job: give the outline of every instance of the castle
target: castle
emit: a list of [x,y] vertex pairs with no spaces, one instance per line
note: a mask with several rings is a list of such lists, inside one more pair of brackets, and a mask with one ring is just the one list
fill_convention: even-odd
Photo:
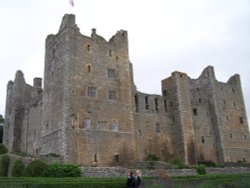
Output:
[[167,161],[177,156],[183,157],[186,164],[193,164],[200,160],[211,160],[217,163],[244,161],[250,162],[250,138],[240,79],[239,75],[232,76],[226,84],[216,80],[213,67],[208,66],[197,79],[191,79],[187,74],[174,71],[170,77],[162,80],[162,95],[154,95],[137,92],[133,79],[132,65],[129,60],[127,31],[119,30],[109,41],[98,35],[94,28],[90,37],[81,34],[75,22],[75,16],[67,13],[63,18],[59,31],[56,35],[49,35],[46,40],[44,80],[44,85],[42,89],[42,78],[35,78],[33,86],[26,84],[22,71],[17,71],[14,81],[8,81],[3,143],[8,147],[9,152],[25,152],[35,156],[39,156],[51,154],[56,154],[65,162],[71,162],[87,166],[114,166],[119,165],[124,166],[133,164],[137,161],[143,161],[147,156],[152,155],[158,156],[162,161]]

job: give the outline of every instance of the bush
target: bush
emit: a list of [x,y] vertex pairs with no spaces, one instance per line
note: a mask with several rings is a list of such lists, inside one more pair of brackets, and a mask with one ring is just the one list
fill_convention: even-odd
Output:
[[9,162],[9,157],[6,153],[5,155],[1,156],[0,161],[0,176],[8,176],[8,172]]
[[24,166],[21,160],[15,160],[13,166],[11,173],[12,176],[14,177],[18,177],[22,176],[23,170],[24,170]]
[[206,172],[205,165],[200,164],[200,166],[199,164],[196,168],[196,172],[201,175],[202,174],[206,174]]
[[150,153],[146,159],[146,161],[159,161],[159,157],[155,155],[151,154]]
[[169,161],[167,162],[170,164],[178,166],[176,167],[181,169],[184,168],[190,168],[184,163],[184,159],[182,157],[178,156],[175,157]]
[[209,160],[201,160],[197,162],[199,163],[197,164],[202,164],[208,167],[216,167],[217,166],[213,161]]
[[44,162],[39,160],[34,160],[36,161],[33,161],[26,167],[24,171],[23,176],[35,177],[39,177],[42,176],[42,175],[47,168],[48,170],[49,165],[45,163]]
[[80,169],[79,166],[72,164],[65,164],[53,163],[55,164],[51,164],[48,169],[44,171],[43,176],[48,177],[80,177],[81,175]]
[[0,144],[0,155],[4,154],[8,152],[8,149],[4,146],[6,145]]

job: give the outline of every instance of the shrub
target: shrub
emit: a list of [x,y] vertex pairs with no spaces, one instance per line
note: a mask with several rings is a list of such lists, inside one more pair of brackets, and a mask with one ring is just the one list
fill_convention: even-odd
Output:
[[45,162],[38,160],[34,160],[36,161],[32,161],[24,170],[23,176],[24,174],[24,176],[37,177],[42,176],[42,175],[44,172],[49,166],[48,164],[44,163]]
[[8,172],[9,162],[9,157],[6,153],[5,155],[1,156],[0,161],[0,176],[8,176]]
[[201,160],[197,162],[199,163],[197,164],[203,164],[208,167],[216,167],[217,166],[213,161],[209,160]]
[[188,166],[184,163],[184,159],[182,157],[178,156],[175,157],[169,161],[167,162],[170,164],[175,165],[179,168],[188,168]]
[[67,164],[53,163],[55,164],[51,164],[48,169],[44,171],[43,176],[48,177],[80,177],[81,175],[80,169],[79,166],[72,164]]
[[205,165],[199,164],[201,165],[197,165],[196,170],[197,173],[201,175],[202,174],[206,174],[206,172]]
[[150,153],[146,159],[146,161],[159,161],[159,157],[155,155],[151,154]]
[[24,166],[21,160],[15,160],[13,166],[11,173],[12,176],[14,177],[18,177],[22,176],[23,170],[24,170]]
[[0,144],[0,155],[4,154],[8,152],[8,149],[4,146],[6,145]]

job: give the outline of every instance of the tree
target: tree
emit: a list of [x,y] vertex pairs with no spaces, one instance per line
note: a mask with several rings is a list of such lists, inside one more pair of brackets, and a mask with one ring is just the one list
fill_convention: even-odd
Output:
[[4,119],[2,115],[0,115],[0,143],[2,143],[3,133],[3,129]]

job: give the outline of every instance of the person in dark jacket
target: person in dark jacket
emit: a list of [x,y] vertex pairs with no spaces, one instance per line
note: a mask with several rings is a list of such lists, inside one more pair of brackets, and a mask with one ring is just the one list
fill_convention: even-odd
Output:
[[135,188],[135,179],[133,175],[133,172],[129,171],[128,173],[127,184],[127,188]]
[[141,172],[142,171],[138,170],[136,172],[137,179],[136,177],[136,188],[142,188],[142,181],[141,176]]

